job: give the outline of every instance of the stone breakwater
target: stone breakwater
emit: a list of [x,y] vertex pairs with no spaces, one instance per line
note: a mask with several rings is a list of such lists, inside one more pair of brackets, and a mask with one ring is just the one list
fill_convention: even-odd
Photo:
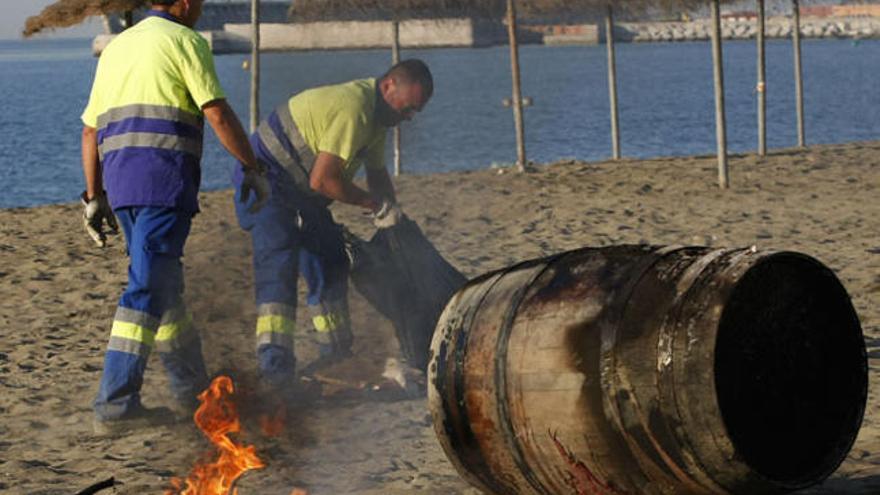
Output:
[[[712,27],[710,19],[685,22],[620,23],[615,26],[614,35],[615,40],[638,42],[659,42],[705,40],[710,39]],[[848,38],[857,39],[880,38],[880,18],[801,18],[801,35],[806,38]],[[757,34],[756,19],[745,20],[723,20],[722,25],[722,38],[727,39],[754,39]],[[773,17],[767,19],[765,25],[765,36],[769,38],[789,38],[792,34],[792,20],[786,17]]]

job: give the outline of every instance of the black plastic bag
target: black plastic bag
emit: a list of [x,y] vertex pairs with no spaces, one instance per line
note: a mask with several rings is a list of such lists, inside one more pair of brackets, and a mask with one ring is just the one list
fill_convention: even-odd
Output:
[[392,322],[403,354],[411,366],[423,371],[427,368],[429,349],[435,326],[441,313],[449,299],[468,279],[444,259],[424,235],[416,223],[404,216],[398,224],[389,228],[379,229],[368,243],[348,232],[347,245],[352,262],[350,276],[355,287],[378,311]]

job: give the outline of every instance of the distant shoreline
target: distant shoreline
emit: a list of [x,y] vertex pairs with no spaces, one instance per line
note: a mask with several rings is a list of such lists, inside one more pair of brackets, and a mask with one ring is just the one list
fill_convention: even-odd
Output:
[[[630,157],[624,156],[616,162],[610,158],[599,160],[586,160],[578,158],[559,159],[543,163],[535,163],[540,168],[553,166],[557,164],[572,161],[585,164],[598,165],[610,163],[645,164],[652,164],[660,162],[675,162],[714,159],[717,155],[713,153],[701,153],[690,155],[659,155],[647,157]],[[778,155],[787,155],[798,152],[821,151],[831,149],[839,149],[843,150],[869,148],[880,149],[880,140],[868,140],[839,143],[823,143],[811,144],[803,148],[793,147],[772,148],[768,150],[768,158]],[[453,176],[470,173],[479,173],[490,170],[494,170],[499,174],[507,173],[513,170],[513,165],[500,167],[489,166],[465,170],[432,171],[428,172],[422,171],[406,172],[405,177],[434,177]],[[36,208],[70,206],[75,206],[80,203],[75,197],[65,201],[59,201],[28,205],[0,207],[0,212],[30,210]],[[756,156],[756,151],[746,151],[742,152],[728,152],[728,159],[745,159],[752,156]],[[221,191],[231,190],[233,187],[201,187],[199,195]]]
[[[391,45],[391,21],[335,21],[308,23],[262,23],[261,28],[261,49],[265,51],[292,51],[383,48]],[[400,43],[402,48],[481,47],[507,44],[506,28],[501,22],[463,18],[450,18],[433,20],[414,19],[400,22]],[[708,40],[711,34],[711,21],[706,18],[687,21],[640,22],[619,23],[615,26],[614,39],[623,42],[667,42]],[[802,38],[875,39],[880,38],[880,17],[806,17],[801,20]],[[520,30],[520,44],[578,44],[589,45],[604,42],[606,34],[599,24],[584,23],[569,25],[523,25]],[[201,31],[216,54],[237,53],[250,53],[251,24],[224,24],[223,30]],[[754,39],[757,35],[756,20],[751,18],[731,18],[722,21],[722,37],[726,40]],[[792,23],[790,17],[774,16],[766,19],[765,34],[768,39],[792,37]],[[93,51],[97,56],[115,35],[102,33],[93,40]]]

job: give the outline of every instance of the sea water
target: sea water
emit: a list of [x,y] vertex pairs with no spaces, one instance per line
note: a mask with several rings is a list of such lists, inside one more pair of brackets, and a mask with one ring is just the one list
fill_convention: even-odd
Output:
[[[80,158],[81,112],[86,104],[97,60],[91,55],[90,40],[50,40],[0,41],[0,208],[73,201],[83,188]],[[512,110],[501,103],[511,92],[509,49],[502,46],[474,49],[402,50],[403,57],[420,57],[428,63],[435,77],[435,95],[423,112],[402,127],[404,173],[422,174],[509,165],[517,158]],[[627,158],[710,154],[716,151],[712,60],[708,41],[647,44],[621,43],[617,45],[618,90],[622,152]],[[534,104],[524,109],[527,159],[541,163],[570,158],[593,161],[610,158],[611,140],[605,46],[550,46],[528,45],[520,47],[523,95],[531,98]],[[880,140],[880,40],[804,40],[803,59],[806,137],[808,144]],[[390,50],[263,53],[260,113],[264,116],[290,95],[308,87],[379,75],[390,65]],[[757,146],[755,42],[731,41],[724,44],[728,142],[731,152],[752,152]],[[789,41],[775,40],[767,44],[767,130],[770,149],[797,145],[792,48]],[[234,109],[247,126],[250,76],[243,66],[246,54],[215,56],[218,74]],[[230,170],[235,164],[208,130],[204,152],[202,190],[230,188]]]

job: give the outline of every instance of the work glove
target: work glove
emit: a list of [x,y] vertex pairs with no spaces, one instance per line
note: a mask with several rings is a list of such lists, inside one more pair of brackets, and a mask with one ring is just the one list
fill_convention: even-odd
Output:
[[245,168],[243,171],[244,175],[241,186],[241,197],[240,201],[246,204],[252,191],[255,193],[255,202],[248,209],[248,213],[255,214],[265,205],[268,200],[271,193],[271,185],[267,177],[265,167],[259,163],[257,168]]
[[398,224],[403,216],[403,214],[399,206],[395,203],[385,200],[382,204],[381,208],[373,215],[373,222],[374,226],[380,229],[390,228]]
[[111,235],[118,234],[118,225],[116,219],[107,199],[106,193],[102,191],[94,196],[91,200],[87,199],[87,193],[85,190],[81,196],[81,200],[84,206],[83,219],[85,230],[94,241],[98,247],[105,247],[107,238],[104,228],[105,221]]

